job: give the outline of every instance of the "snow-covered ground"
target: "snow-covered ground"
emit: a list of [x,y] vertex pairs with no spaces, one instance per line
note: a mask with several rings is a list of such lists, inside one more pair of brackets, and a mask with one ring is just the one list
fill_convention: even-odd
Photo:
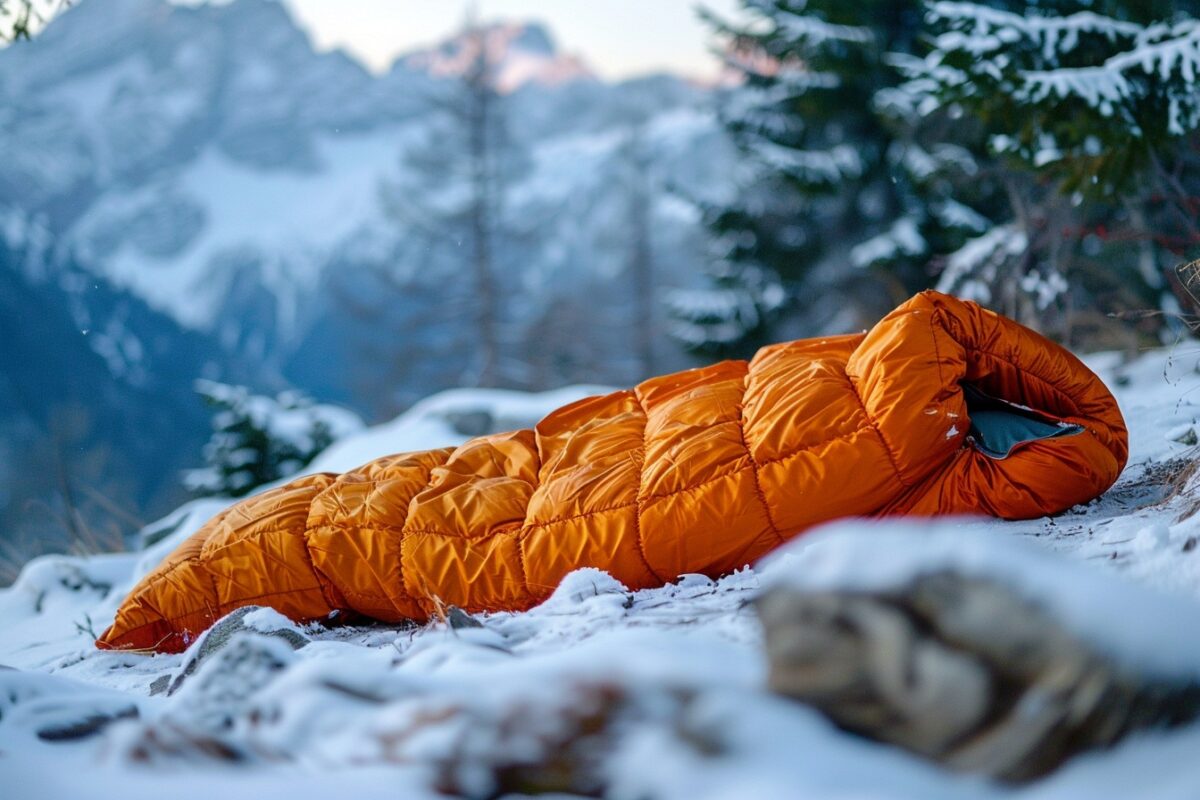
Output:
[[[1121,365],[1114,355],[1090,360],[1117,394],[1131,428],[1132,461],[1117,486],[1099,500],[1055,518],[1013,523],[988,520],[840,524],[797,540],[784,554],[716,581],[692,575],[663,588],[630,593],[604,573],[588,569],[569,575],[552,599],[527,613],[482,615],[483,627],[422,626],[298,627],[271,611],[253,611],[229,645],[197,663],[204,640],[181,656],[149,656],[96,651],[91,644],[133,582],[223,504],[209,500],[189,505],[153,528],[164,537],[141,553],[38,559],[0,597],[0,663],[14,669],[0,671],[0,793],[5,797],[240,798],[505,796],[593,794],[621,798],[1094,798],[1200,796],[1200,724],[1133,738],[1111,751],[1079,758],[1048,778],[1017,790],[947,772],[898,750],[842,733],[810,709],[766,692],[760,627],[748,602],[771,580],[822,586],[878,585],[947,563],[1009,579],[1098,647],[1148,670],[1200,676],[1200,516],[1178,521],[1191,502],[1186,495],[1162,500],[1200,431],[1200,352],[1184,346]],[[310,466],[314,470],[345,469],[380,454],[459,441],[471,425],[518,426],[596,387],[578,387],[540,395],[456,391],[429,399],[398,420],[339,442]]]

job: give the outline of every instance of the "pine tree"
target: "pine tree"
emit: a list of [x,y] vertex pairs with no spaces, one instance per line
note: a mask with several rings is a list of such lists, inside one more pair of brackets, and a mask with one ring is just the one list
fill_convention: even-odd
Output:
[[337,407],[316,404],[298,392],[284,392],[273,398],[251,394],[247,388],[210,381],[197,381],[196,391],[213,411],[213,433],[203,451],[206,466],[185,473],[185,486],[198,495],[242,496],[261,486],[297,472],[337,439],[361,427],[362,423],[353,413]]
[[927,185],[935,155],[916,153],[907,135],[874,104],[878,93],[901,82],[891,62],[894,52],[912,52],[921,19],[918,2],[814,0],[742,0],[751,21],[741,25],[707,15],[728,46],[730,66],[741,76],[742,85],[731,91],[722,113],[725,124],[747,158],[736,199],[708,212],[714,247],[713,290],[707,299],[698,291],[675,296],[671,304],[677,335],[690,348],[712,353],[742,352],[772,336],[772,323],[785,311],[796,313],[828,300],[829,290],[859,296],[866,277],[883,278],[887,304],[923,283],[930,238],[941,239],[945,222],[928,208]]
[[1008,202],[994,215],[995,225],[948,258],[938,287],[974,297],[1030,322],[1045,322],[1046,313],[1077,283],[1082,300],[1105,309],[1165,300],[1163,271],[1200,245],[1200,188],[1195,177],[1200,101],[1195,80],[1200,64],[1200,22],[1187,15],[1197,4],[1134,0],[1102,0],[1079,12],[1077,3],[1044,2],[1028,8],[1018,3],[931,2],[926,17],[932,48],[925,57],[907,59],[900,65],[909,80],[900,90],[921,114],[938,114],[951,107],[981,127],[993,163],[991,171]]
[[624,189],[626,203],[624,232],[627,243],[625,271],[630,280],[631,331],[637,362],[637,380],[656,374],[655,349],[655,291],[654,258],[651,226],[652,202],[650,182],[651,160],[645,146],[642,123],[638,122],[630,126],[623,144],[617,154],[616,179]]

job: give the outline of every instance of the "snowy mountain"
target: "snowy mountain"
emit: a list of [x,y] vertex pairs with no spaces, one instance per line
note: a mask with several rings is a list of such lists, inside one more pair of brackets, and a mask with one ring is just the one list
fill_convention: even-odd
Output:
[[428,50],[414,53],[400,59],[405,68],[439,77],[460,75],[468,69],[479,48],[497,55],[490,61],[497,74],[497,85],[502,92],[514,91],[527,84],[555,86],[595,77],[589,67],[578,58],[561,53],[547,31],[537,23],[524,24],[501,24],[488,27],[481,39],[462,35],[454,37]]
[[[413,160],[443,145],[444,101],[459,80],[471,39],[461,36],[399,59],[388,73],[375,77],[342,52],[318,53],[283,5],[269,0],[183,6],[162,0],[80,0],[31,41],[0,51],[0,271],[25,291],[54,294],[52,304],[86,306],[99,285],[114,304],[138,308],[114,337],[65,313],[39,320],[78,357],[48,361],[26,340],[6,340],[3,370],[20,378],[46,410],[30,416],[0,387],[0,418],[22,419],[29,438],[48,430],[45,417],[68,400],[99,419],[116,412],[92,406],[114,402],[127,422],[100,426],[92,443],[114,453],[134,452],[133,490],[118,495],[135,507],[179,484],[179,468],[196,465],[205,422],[190,389],[196,377],[246,383],[268,392],[292,386],[379,419],[436,390],[469,381],[475,341],[470,276],[456,235],[423,236],[419,211],[457,190],[435,171],[414,172]],[[518,387],[552,386],[580,380],[622,383],[687,362],[663,336],[649,365],[634,354],[635,269],[652,269],[651,287],[689,286],[699,281],[703,239],[696,202],[727,190],[734,155],[711,110],[709,92],[667,74],[612,84],[600,81],[536,23],[495,25],[483,31],[502,97],[508,152],[518,166],[505,190],[494,254],[506,354],[501,382]],[[174,413],[188,431],[136,444],[127,432],[131,419]],[[41,387],[72,383],[115,388],[61,397]],[[75,363],[94,364],[101,376],[64,378]],[[15,434],[0,432],[0,447],[17,448]],[[0,517],[21,498],[0,496]],[[17,325],[35,307],[17,305]],[[649,257],[633,263],[636,242]]]
[[[318,54],[282,6],[269,0],[240,0],[226,5],[179,7],[162,0],[86,0],[61,15],[36,42],[0,53],[0,95],[4,110],[0,147],[9,156],[0,166],[0,208],[18,210],[48,226],[61,250],[190,328],[218,335],[223,343],[250,357],[284,352],[303,338],[325,304],[320,293],[332,271],[383,263],[407,280],[417,265],[388,263],[407,231],[380,203],[381,186],[401,178],[405,149],[425,137],[434,110],[429,99],[461,69],[464,47],[460,38],[399,60],[389,73],[377,79],[341,53]],[[695,215],[680,198],[718,187],[728,158],[703,92],[669,76],[610,86],[599,83],[577,59],[559,54],[547,31],[536,25],[500,25],[486,31],[498,52],[498,82],[511,96],[512,137],[533,155],[534,167],[513,191],[512,215],[523,218],[582,194],[597,208],[573,208],[539,230],[542,247],[526,261],[517,281],[534,293],[557,278],[572,288],[620,273],[620,242],[565,254],[581,230],[593,236],[607,223],[605,202],[620,145],[635,126],[655,160],[655,226],[661,225],[666,275],[692,272],[674,253],[683,232],[694,233]]]

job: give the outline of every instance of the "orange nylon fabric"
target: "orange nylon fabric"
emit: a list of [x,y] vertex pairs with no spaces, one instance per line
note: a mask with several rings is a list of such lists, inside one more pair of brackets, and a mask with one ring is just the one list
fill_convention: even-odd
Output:
[[[1096,497],[1113,484],[1127,460],[1127,431],[1116,402],[1100,380],[1073,355],[1025,327],[971,303],[927,291],[900,306],[864,335],[794,341],[762,348],[750,362],[732,361],[646,380],[635,388],[575,402],[548,415],[533,429],[480,437],[455,448],[387,456],[348,473],[309,475],[236,504],[209,522],[136,586],[97,643],[101,648],[179,651],[221,616],[242,605],[268,605],[297,620],[321,619],[338,609],[386,621],[427,619],[442,603],[472,610],[523,610],[547,598],[564,575],[583,566],[602,568],[631,588],[658,586],[686,572],[718,576],[741,567],[818,522],[854,515],[985,513],[1009,519],[1053,514]],[[965,380],[988,393],[1085,428],[1080,434],[1025,443],[1004,459],[989,458],[965,440],[970,425],[961,385]]]

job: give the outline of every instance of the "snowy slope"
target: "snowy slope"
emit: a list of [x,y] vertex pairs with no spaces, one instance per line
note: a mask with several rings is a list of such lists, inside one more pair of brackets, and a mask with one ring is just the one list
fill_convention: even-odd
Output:
[[[762,564],[715,581],[689,575],[664,588],[630,593],[604,573],[586,569],[568,576],[550,601],[528,612],[483,615],[483,628],[449,628],[439,621],[424,626],[298,627],[269,610],[248,615],[240,638],[189,674],[186,666],[203,648],[203,640],[181,657],[102,653],[91,648],[91,633],[106,625],[127,588],[223,504],[219,501],[194,502],[154,528],[161,539],[144,552],[83,559],[50,556],[29,565],[16,585],[0,593],[0,662],[16,670],[0,672],[0,783],[12,797],[437,797],[444,790],[481,798],[528,786],[521,765],[559,755],[621,798],[1045,798],[1191,798],[1200,784],[1200,726],[1136,737],[1109,752],[1082,757],[1050,777],[1018,791],[947,773],[900,752],[839,732],[811,710],[766,693],[759,627],[746,602],[771,581],[833,587],[885,586],[948,564],[1011,582],[1050,609],[1084,640],[1139,668],[1174,675],[1200,675],[1200,517],[1177,521],[1189,498],[1164,499],[1166,482],[1186,456],[1200,415],[1200,380],[1195,352],[1152,353],[1127,366],[1101,355],[1091,363],[1114,388],[1131,428],[1132,458],[1126,473],[1108,495],[1056,518],[1010,523],[988,520],[909,524],[842,523],[800,539]],[[461,391],[431,398],[392,423],[351,437],[327,452],[313,469],[344,469],[380,453],[460,441],[468,428],[497,423],[526,424],[546,410],[590,390],[579,387],[539,396]],[[89,718],[120,717],[99,734],[86,735]],[[295,651],[278,632],[295,641],[312,640]],[[598,728],[619,733],[590,736]]]

